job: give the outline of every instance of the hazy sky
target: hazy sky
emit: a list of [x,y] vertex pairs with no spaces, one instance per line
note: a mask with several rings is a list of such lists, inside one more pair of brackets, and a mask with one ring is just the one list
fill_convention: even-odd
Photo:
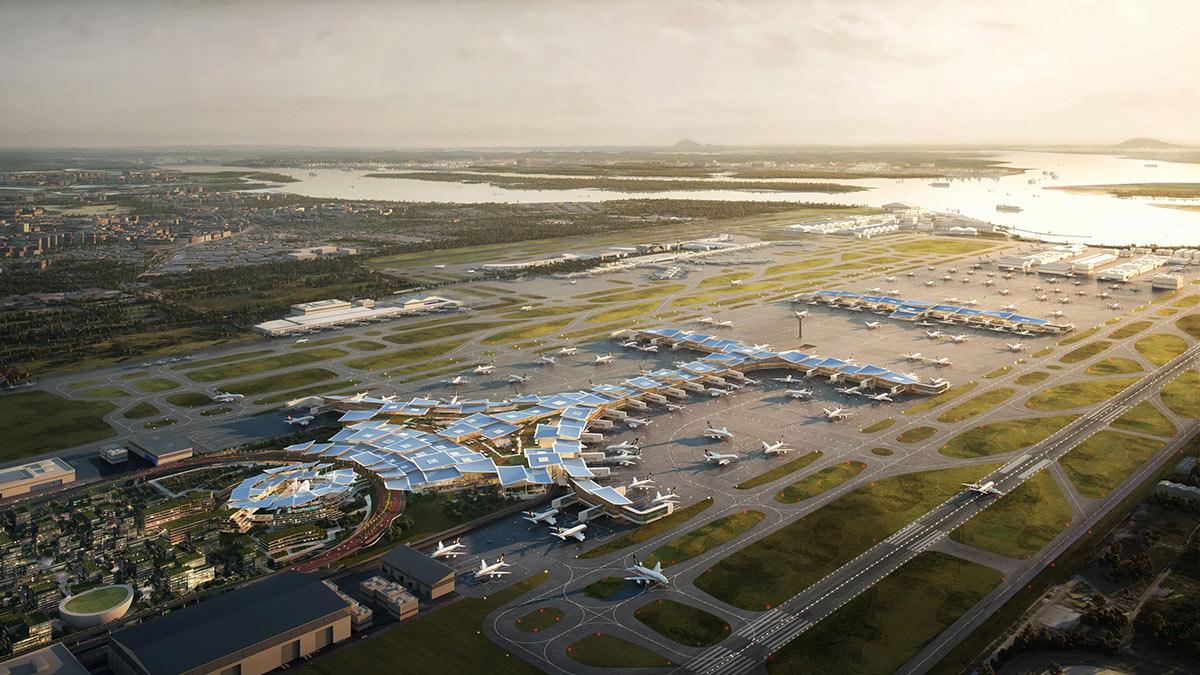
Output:
[[1190,0],[1066,2],[1062,0],[899,0],[756,2],[590,2],[495,0],[489,2],[339,1],[322,2],[121,0],[62,2],[0,2],[0,145],[291,144],[394,147],[534,145],[666,145],[684,137],[714,143],[1115,142],[1137,134],[1200,143],[1200,1]]

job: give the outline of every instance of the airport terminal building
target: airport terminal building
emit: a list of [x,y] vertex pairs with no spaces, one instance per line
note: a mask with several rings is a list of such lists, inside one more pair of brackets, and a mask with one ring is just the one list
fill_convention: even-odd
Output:
[[0,472],[0,498],[7,498],[47,491],[75,481],[75,469],[61,459],[55,457],[5,469]]

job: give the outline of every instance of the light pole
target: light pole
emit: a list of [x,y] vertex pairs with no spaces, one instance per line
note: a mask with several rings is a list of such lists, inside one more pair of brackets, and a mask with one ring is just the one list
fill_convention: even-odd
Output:
[[797,339],[802,339],[803,316],[801,312],[794,312],[797,319]]

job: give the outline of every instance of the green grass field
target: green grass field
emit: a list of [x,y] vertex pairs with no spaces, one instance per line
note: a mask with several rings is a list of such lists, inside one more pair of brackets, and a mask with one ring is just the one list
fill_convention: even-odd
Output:
[[1162,366],[1170,361],[1187,349],[1187,342],[1179,337],[1174,335],[1158,333],[1150,335],[1135,341],[1135,347],[1140,354],[1155,366]]
[[1017,376],[1014,380],[1015,383],[1023,386],[1037,384],[1045,380],[1049,377],[1049,373],[1041,371],[1034,371]]
[[103,417],[117,408],[108,401],[88,401],[68,400],[47,392],[35,390],[0,396],[0,435],[10,439],[0,446],[0,460],[9,461],[106,439],[116,435],[116,431],[104,421]]
[[155,393],[172,390],[180,386],[177,382],[164,378],[148,378],[135,381],[134,384],[139,390],[150,393]]
[[871,453],[878,456],[890,456],[894,454],[894,451],[888,448],[882,447],[871,448]]
[[1058,416],[1009,420],[976,426],[948,440],[940,449],[941,453],[950,457],[971,458],[1006,453],[1030,446],[1040,442],[1076,419],[1077,415],[1060,415]]
[[177,420],[171,417],[166,417],[159,419],[150,421],[143,424],[143,428],[150,430],[155,430],[176,424]]
[[1060,411],[1085,406],[1091,406],[1109,399],[1137,381],[1137,378],[1117,378],[1113,379],[1091,380],[1067,383],[1046,388],[1033,395],[1024,404],[1027,409],[1042,411]]
[[68,611],[85,614],[97,612],[111,608],[125,599],[129,592],[126,588],[118,586],[106,586],[87,591],[70,599],[65,606]]
[[188,371],[184,375],[195,382],[214,382],[307,364],[346,355],[345,350],[329,347],[322,347],[280,354],[269,357],[241,361]]
[[524,325],[491,334],[482,339],[483,344],[494,345],[502,345],[546,337],[557,333],[574,321],[574,317],[567,317],[549,321]]
[[896,440],[900,442],[909,444],[921,442],[930,438],[937,433],[937,428],[929,426],[918,426],[906,430],[897,436]]
[[791,504],[805,500],[834,488],[857,476],[868,465],[857,461],[849,461],[825,468],[801,479],[787,486],[775,495],[774,499],[778,502]]
[[1098,433],[1071,450],[1059,462],[1079,493],[1087,497],[1100,498],[1117,486],[1137,468],[1162,447],[1164,442],[1107,430]]
[[760,611],[778,605],[961,490],[961,484],[978,480],[1000,465],[974,466],[913,473],[883,479],[857,489],[733,553],[715,564],[696,579],[695,585],[711,595],[742,609]]
[[1188,334],[1194,339],[1200,340],[1200,314],[1190,314],[1179,318],[1175,323],[1178,328]]
[[145,401],[140,401],[122,413],[122,417],[132,420],[148,418],[158,414],[159,412],[155,406]]
[[410,365],[416,362],[441,356],[465,344],[469,338],[443,341],[421,346],[378,353],[373,355],[346,361],[345,366],[358,370],[369,371],[398,368]]
[[894,425],[897,420],[893,418],[886,418],[870,425],[860,430],[861,433],[876,433],[887,429]]
[[675,663],[642,646],[607,633],[600,632],[588,635],[566,647],[569,657],[585,665],[597,668],[661,668],[675,667]]
[[113,386],[98,386],[80,391],[82,395],[91,398],[111,399],[128,397],[129,393],[123,389]]
[[435,325],[419,329],[396,332],[390,335],[384,336],[384,340],[401,345],[409,345],[456,336],[460,336],[481,331],[510,325],[511,322],[497,321],[477,321]]
[[603,544],[578,555],[578,559],[589,559],[602,556],[642,542],[669,531],[693,518],[712,506],[713,502],[711,497],[699,501],[686,507],[675,511],[669,516],[645,525],[640,526],[611,538]]
[[1016,394],[1014,389],[1002,387],[990,390],[943,412],[937,419],[941,422],[948,423],[958,423],[995,408]]
[[616,321],[624,321],[637,318],[651,318],[651,313],[659,306],[660,301],[653,301],[624,306],[607,310],[588,316],[585,321],[592,324],[599,324]]
[[367,340],[356,340],[345,343],[346,347],[359,351],[363,351],[372,352],[387,349],[387,346],[381,343]]
[[561,610],[555,607],[541,607],[517,619],[515,623],[517,628],[523,632],[532,633],[537,633],[547,629],[553,626],[563,618],[564,614]]
[[1141,372],[1143,369],[1140,363],[1132,359],[1117,357],[1111,357],[1105,359],[1099,360],[1089,365],[1085,372],[1092,375],[1105,376]]
[[204,368],[205,367],[223,365],[232,362],[268,355],[275,353],[273,349],[263,349],[261,350],[255,350],[195,361],[173,367],[173,370],[184,370]]
[[518,657],[511,655],[487,638],[481,631],[484,620],[491,612],[523,595],[545,581],[549,575],[543,572],[489,594],[484,598],[466,597],[407,621],[370,639],[357,641],[323,658],[319,658],[303,667],[300,673],[332,675],[374,673],[390,675],[397,672],[396,656],[402,654],[405,671],[416,673],[485,673],[528,675],[542,672]]
[[891,250],[899,253],[914,254],[962,255],[976,253],[994,247],[995,243],[980,241],[974,241],[959,239],[935,238],[930,237],[913,241],[896,243],[889,246]]
[[807,466],[823,454],[819,451],[812,451],[783,463],[748,479],[736,485],[736,489],[752,489],[777,480],[793,473]]
[[334,392],[352,387],[359,382],[355,380],[340,380],[333,382],[328,382],[293,390],[289,390],[254,399],[254,403],[260,405],[283,402],[318,394],[330,392]]
[[876,585],[842,607],[775,653],[766,663],[768,673],[824,675],[834,673],[889,673],[897,671],[925,645],[978,602],[1002,580],[1000,573],[990,568],[936,552],[924,552]]
[[337,377],[336,373],[322,368],[309,368],[248,380],[241,380],[227,384],[225,388],[230,392],[251,396],[309,386],[327,380],[333,379]]
[[722,619],[695,607],[668,599],[660,599],[649,602],[635,610],[635,617],[645,625],[661,635],[680,644],[696,647],[706,647],[720,642],[730,635],[731,626]]
[[1151,327],[1154,322],[1142,320],[1143,321],[1136,321],[1126,324],[1109,334],[1108,337],[1115,340],[1125,339],[1133,336]]
[[615,596],[630,586],[630,582],[622,577],[606,576],[584,587],[581,591],[586,595],[595,599],[606,600]]
[[1078,363],[1091,358],[1102,352],[1111,346],[1112,342],[1105,340],[1098,340],[1083,345],[1068,352],[1060,357],[1059,361],[1070,364]]
[[1171,411],[1180,416],[1191,418],[1200,418],[1200,371],[1194,370],[1188,370],[1164,387],[1161,393],[1161,398],[1163,402]]
[[1058,342],[1059,345],[1070,345],[1086,339],[1098,333],[1102,329],[1098,326],[1075,332]]
[[987,373],[984,378],[992,379],[1003,376],[1012,370],[1012,366],[1003,366]]
[[1012,558],[1028,558],[1041,549],[1068,526],[1071,518],[1071,508],[1050,471],[1044,469],[1015,489],[999,498],[997,502],[951,533],[951,538],[958,542]]
[[165,399],[172,404],[181,407],[190,408],[199,407],[211,404],[214,402],[212,398],[202,393],[194,392],[184,392],[176,394],[168,395]]
[[968,393],[978,386],[978,382],[970,381],[961,385],[953,387],[942,393],[924,400],[917,404],[903,411],[903,414],[918,414],[926,412]]
[[1113,427],[1121,430],[1137,432],[1166,437],[1173,436],[1177,431],[1175,425],[1149,401],[1142,401],[1112,423]]
[[702,554],[713,548],[721,545],[754,527],[763,519],[764,513],[752,510],[745,510],[715,520],[669,541],[656,549],[642,563],[651,566],[660,561],[666,568]]

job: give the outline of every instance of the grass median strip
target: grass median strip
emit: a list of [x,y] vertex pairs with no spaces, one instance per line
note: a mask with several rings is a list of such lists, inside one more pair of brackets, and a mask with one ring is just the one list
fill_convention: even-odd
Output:
[[972,458],[1006,453],[1036,444],[1044,440],[1076,419],[1077,415],[1060,415],[1057,416],[1008,420],[976,426],[948,440],[940,449],[941,453],[951,457]]
[[1164,387],[1161,393],[1161,399],[1168,408],[1177,415],[1190,418],[1200,418],[1200,373],[1196,370],[1188,370]]
[[861,433],[876,433],[887,429],[894,425],[896,421],[894,418],[886,418],[870,425],[860,430]]
[[214,382],[286,368],[313,363],[328,359],[344,356],[348,353],[340,349],[329,347],[321,347],[280,354],[274,356],[222,364],[210,367],[186,371],[185,376],[196,382]]
[[1046,388],[1036,393],[1025,402],[1025,407],[1032,410],[1045,411],[1057,411],[1093,405],[1109,399],[1116,395],[1138,380],[1135,378],[1115,378],[1080,381],[1067,383]]
[[961,543],[1012,558],[1026,559],[1038,552],[1069,525],[1071,518],[1071,508],[1050,471],[1044,469],[1016,488],[999,498],[997,502],[951,533],[951,538]]
[[1105,496],[1122,482],[1163,446],[1161,441],[1104,429],[1071,450],[1058,462],[1079,493],[1087,497],[1100,498]]
[[134,384],[139,390],[150,393],[154,393],[171,390],[180,387],[179,383],[169,379],[163,378],[150,378],[135,381]]
[[1140,354],[1154,365],[1161,367],[1184,352],[1187,348],[1187,343],[1181,338],[1174,335],[1160,333],[1147,336],[1135,342],[1135,348]]
[[327,380],[338,377],[335,372],[319,368],[312,368],[254,379],[237,381],[227,385],[226,389],[230,392],[249,396],[309,386]]
[[977,381],[969,381],[957,387],[952,387],[946,391],[923,401],[903,411],[903,414],[918,414],[926,412],[968,393],[978,386]]
[[541,607],[517,619],[515,623],[517,628],[523,632],[532,633],[537,633],[547,629],[553,626],[563,618],[564,614],[561,609],[554,607]]
[[662,668],[675,667],[675,663],[642,646],[607,633],[600,632],[587,635],[567,647],[567,653],[573,659],[587,666],[598,668]]
[[944,423],[958,423],[993,409],[1009,399],[1015,394],[1015,390],[1003,387],[987,391],[963,403],[946,410],[936,419]]
[[715,520],[667,542],[655,550],[642,564],[652,566],[657,562],[662,562],[666,568],[702,554],[713,548],[723,544],[757,525],[765,515],[761,511],[745,510]]
[[410,365],[416,362],[441,356],[465,344],[470,338],[463,338],[456,340],[451,340],[415,347],[384,352],[344,362],[346,366],[357,370],[370,371],[385,369],[392,369]]
[[1059,361],[1070,364],[1078,363],[1091,358],[1102,352],[1112,345],[1112,342],[1105,340],[1097,340],[1078,347],[1060,357]]
[[1136,405],[1111,424],[1115,428],[1130,431],[1166,437],[1173,436],[1177,430],[1174,424],[1148,400]]
[[730,625],[719,617],[692,606],[669,599],[658,599],[639,607],[635,612],[635,618],[659,634],[679,644],[696,647],[706,647],[716,644],[729,636],[731,629]]
[[1178,328],[1191,336],[1192,338],[1200,340],[1200,314],[1190,314],[1179,318],[1175,323]]
[[778,502],[791,504],[803,501],[837,487],[858,475],[868,465],[858,461],[850,461],[824,468],[789,485],[775,495],[774,499]]
[[1117,357],[1111,357],[1091,363],[1086,370],[1087,374],[1099,376],[1106,376],[1141,372],[1143,369],[1140,363],[1132,359]]
[[752,489],[780,479],[805,467],[810,464],[823,454],[819,451],[812,451],[777,466],[759,474],[736,485],[736,489]]
[[1035,371],[1023,374],[1015,378],[1014,382],[1019,385],[1023,386],[1041,383],[1049,377],[1049,373],[1042,371]]
[[906,430],[897,436],[897,441],[908,444],[921,442],[928,439],[937,433],[936,427],[926,426],[918,426]]
[[1154,323],[1150,321],[1136,321],[1124,325],[1108,335],[1109,339],[1119,340],[1128,338],[1151,327]]
[[155,406],[145,401],[141,401],[123,412],[122,415],[125,419],[137,420],[135,419],[143,419],[157,415],[159,411]]
[[553,335],[572,323],[576,317],[572,316],[545,322],[529,324],[494,333],[483,338],[482,343],[490,345],[500,345],[535,339]]
[[667,517],[638,527],[613,537],[602,545],[578,555],[578,559],[590,559],[600,557],[648,540],[669,531],[693,518],[712,506],[714,500],[710,497],[699,501],[682,509],[677,510]]

